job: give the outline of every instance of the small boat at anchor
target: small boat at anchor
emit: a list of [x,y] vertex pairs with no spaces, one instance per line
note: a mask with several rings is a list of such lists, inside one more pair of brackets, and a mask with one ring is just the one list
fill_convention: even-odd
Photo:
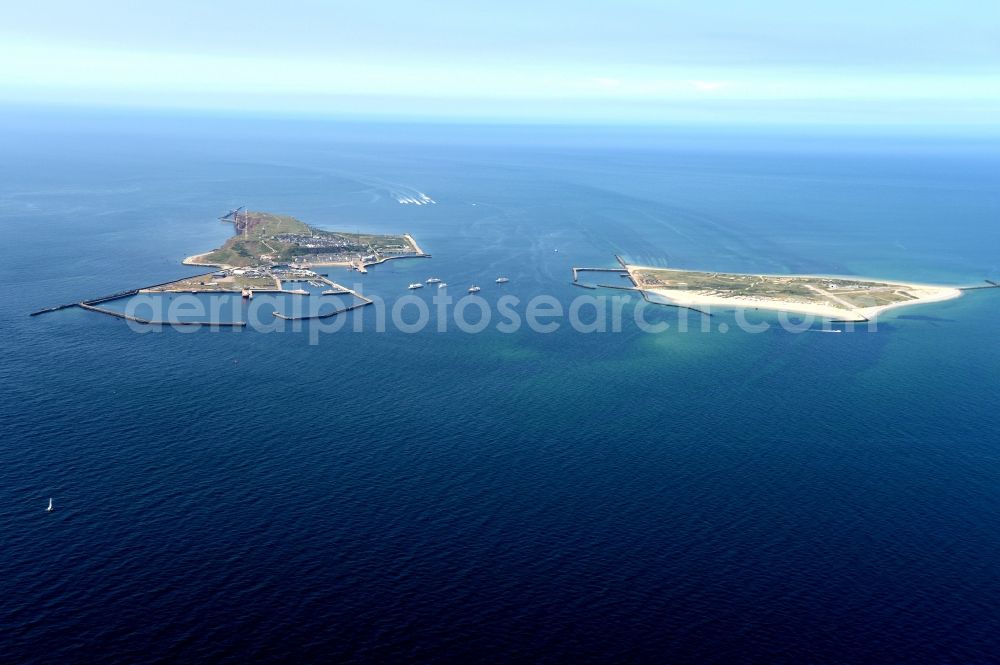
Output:
[[433,277],[426,279],[426,283],[429,284],[441,283],[443,281],[439,278]]
[[499,277],[495,280],[497,284],[502,284],[506,283],[510,281],[509,278],[501,276],[502,277]]
[[482,290],[479,286],[472,285],[468,290],[469,293],[476,293]]
[[411,283],[408,287],[408,289],[414,290],[416,289],[423,288],[423,284],[419,283]]
[[441,282],[438,284],[438,288],[440,289],[445,288],[448,286],[447,283],[443,282]]

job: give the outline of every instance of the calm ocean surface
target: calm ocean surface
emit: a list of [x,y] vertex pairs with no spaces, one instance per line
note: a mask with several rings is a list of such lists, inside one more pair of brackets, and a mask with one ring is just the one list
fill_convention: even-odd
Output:
[[[361,277],[333,267],[329,274],[391,303],[432,274],[460,288],[479,282],[485,297],[552,295],[567,304],[585,291],[571,287],[571,265],[612,266],[615,252],[636,261],[699,269],[847,274],[961,285],[1000,279],[1000,144],[994,141],[658,131],[375,125],[193,118],[70,116],[19,111],[4,117],[0,166],[0,341],[0,663],[386,660],[415,661],[669,662],[980,661],[1000,658],[1000,291],[887,314],[877,331],[837,335],[741,332],[737,327],[679,332],[674,309],[648,310],[649,319],[673,324],[663,333],[648,335],[627,319],[620,333],[582,334],[565,325],[555,332],[375,332],[373,307],[360,313],[367,332],[310,332],[135,332],[118,319],[73,309],[30,319],[35,309],[198,273],[178,261],[222,243],[232,230],[214,218],[236,205],[287,213],[324,228],[412,233],[434,259],[390,262]],[[394,196],[417,191],[435,198],[435,206],[401,206]]]

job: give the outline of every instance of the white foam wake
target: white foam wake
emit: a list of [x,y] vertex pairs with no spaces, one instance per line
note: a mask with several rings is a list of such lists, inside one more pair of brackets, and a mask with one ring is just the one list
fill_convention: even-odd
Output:
[[436,204],[436,201],[424,193],[418,191],[411,195],[394,194],[395,198],[400,204],[407,205],[425,205]]

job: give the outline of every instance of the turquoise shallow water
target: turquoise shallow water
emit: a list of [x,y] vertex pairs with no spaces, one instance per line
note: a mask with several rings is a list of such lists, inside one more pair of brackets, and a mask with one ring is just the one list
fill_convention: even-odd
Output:
[[[366,331],[310,334],[310,325],[278,332],[134,332],[119,320],[75,310],[28,319],[32,309],[195,273],[177,261],[221,242],[230,230],[212,218],[243,202],[333,228],[412,232],[434,259],[391,262],[362,277],[329,270],[392,305],[410,282],[436,275],[459,287],[481,282],[484,297],[549,295],[566,305],[582,291],[569,285],[572,265],[612,265],[615,252],[637,261],[700,269],[849,274],[961,284],[1000,278],[996,146],[915,138],[884,140],[500,128],[370,126],[158,118],[133,121],[17,116],[7,122],[7,158],[0,167],[0,292],[3,296],[0,471],[0,610],[4,659],[14,662],[379,659],[725,661],[984,660],[997,651],[996,570],[1000,511],[998,297],[992,290],[892,314],[872,334],[742,333],[728,313],[713,317],[709,332],[679,332],[675,310],[649,310],[649,320],[672,324],[666,332],[648,335],[626,321],[620,334],[581,334],[564,325],[554,333],[376,332],[373,307],[359,315]],[[400,206],[393,195],[414,190],[432,195],[435,206]],[[50,495],[58,511],[42,512]]]

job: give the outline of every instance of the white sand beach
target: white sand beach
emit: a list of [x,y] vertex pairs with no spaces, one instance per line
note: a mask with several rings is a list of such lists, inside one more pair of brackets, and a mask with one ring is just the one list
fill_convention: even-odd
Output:
[[955,287],[891,281],[856,276],[802,275],[758,275],[763,278],[800,278],[821,280],[832,279],[879,283],[911,298],[882,305],[863,307],[857,306],[840,297],[836,292],[813,285],[807,286],[826,302],[809,302],[790,297],[786,299],[765,298],[743,295],[721,296],[717,291],[709,293],[693,289],[675,289],[643,286],[635,272],[642,270],[665,270],[661,268],[627,265],[627,269],[633,282],[655,302],[658,298],[668,303],[698,309],[710,308],[727,309],[757,309],[809,315],[845,321],[864,321],[873,319],[889,310],[904,307],[948,300],[960,297],[963,291]]

